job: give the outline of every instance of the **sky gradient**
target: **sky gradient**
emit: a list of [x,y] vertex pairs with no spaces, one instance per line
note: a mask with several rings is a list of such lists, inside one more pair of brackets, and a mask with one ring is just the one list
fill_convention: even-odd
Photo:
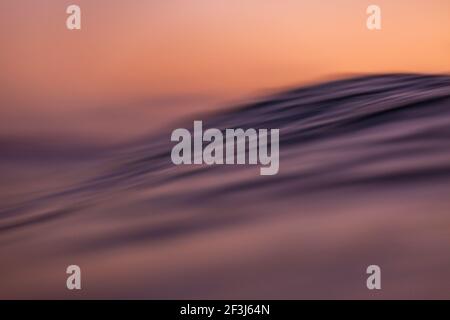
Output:
[[[38,111],[42,116],[51,115],[67,124],[65,117],[75,118],[80,112],[108,110],[113,112],[111,118],[125,118],[123,109],[128,108],[142,119],[144,115],[165,123],[173,113],[183,114],[213,108],[224,103],[255,96],[265,92],[354,73],[415,72],[445,73],[450,71],[450,2],[445,0],[375,1],[382,8],[382,31],[370,31],[366,27],[366,7],[374,2],[355,0],[318,1],[270,0],[213,0],[164,1],[124,0],[65,1],[49,0],[21,0],[17,1],[2,1],[0,8],[2,50],[0,56],[2,72],[0,76],[3,120],[7,119],[8,131],[30,131],[36,121],[30,113],[28,121],[23,118],[23,112]],[[75,3],[81,6],[82,12],[82,31],[70,31],[65,28],[66,6]],[[129,114],[130,122],[139,121]]]

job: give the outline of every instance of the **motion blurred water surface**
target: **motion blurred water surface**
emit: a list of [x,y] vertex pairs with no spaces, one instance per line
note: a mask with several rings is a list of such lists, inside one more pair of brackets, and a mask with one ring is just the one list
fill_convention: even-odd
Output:
[[[171,162],[170,132],[177,127],[192,128],[192,119],[182,119],[166,130],[119,146],[99,150],[87,147],[61,147],[57,152],[44,150],[37,137],[24,146],[5,138],[0,143],[3,181],[0,186],[0,298],[232,298],[450,298],[450,76],[440,75],[387,74],[339,80],[295,89],[215,114],[195,117],[207,128],[280,128],[280,172],[274,176],[259,176],[259,166],[244,165],[228,166],[174,166]],[[382,268],[382,291],[374,292],[366,289],[366,267],[374,263]],[[72,264],[80,265],[82,272],[82,291],[73,292],[66,289],[66,267]]]

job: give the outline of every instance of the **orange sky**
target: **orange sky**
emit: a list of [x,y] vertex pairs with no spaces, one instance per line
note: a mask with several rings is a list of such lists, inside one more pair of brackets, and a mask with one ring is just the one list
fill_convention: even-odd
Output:
[[[117,107],[150,101],[155,114],[163,112],[157,101],[170,105],[173,97],[180,109],[186,96],[186,109],[203,97],[209,101],[227,101],[285,87],[351,73],[403,71],[410,72],[450,72],[450,0],[397,0],[393,1],[331,0],[327,1],[275,0],[107,0],[17,0],[8,0],[0,3],[1,74],[0,79],[3,111],[25,107],[46,110],[55,110],[113,105]],[[66,7],[74,2],[82,8],[82,31],[70,31],[65,28]],[[366,29],[366,9],[369,4],[378,4],[382,10],[382,31],[370,31]]]

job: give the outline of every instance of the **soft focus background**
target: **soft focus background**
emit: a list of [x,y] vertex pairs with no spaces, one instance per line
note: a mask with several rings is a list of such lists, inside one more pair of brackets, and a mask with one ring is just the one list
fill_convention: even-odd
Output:
[[[366,7],[373,2],[357,0],[314,1],[286,0],[175,0],[167,1],[133,0],[21,0],[0,2],[0,271],[0,298],[362,298],[449,298],[450,269],[449,174],[449,144],[450,0],[375,1],[382,9],[382,31],[369,31],[366,27]],[[173,167],[170,163],[170,131],[178,127],[190,127],[195,117],[214,127],[276,127],[281,129],[281,165],[278,177],[261,177],[253,167]],[[378,263],[383,269],[383,290],[376,294],[365,289],[365,267]],[[65,267],[76,263],[83,269],[83,290],[77,294],[65,289]],[[66,6],[76,3],[82,8],[82,31],[66,30]]]
[[418,0],[376,1],[382,9],[382,32],[369,32],[366,27],[366,8],[372,2],[357,0],[332,0],[328,1],[276,0],[177,0],[163,1],[141,0],[85,0],[75,1],[82,8],[82,31],[71,32],[65,28],[66,7],[74,2],[62,0],[20,0],[0,2],[0,36],[2,47],[0,54],[1,134],[16,135],[37,134],[51,136],[61,131],[86,137],[92,142],[119,141],[143,133],[179,117],[196,111],[216,109],[228,103],[288,87],[354,73],[413,72],[441,73],[450,71],[450,0]]

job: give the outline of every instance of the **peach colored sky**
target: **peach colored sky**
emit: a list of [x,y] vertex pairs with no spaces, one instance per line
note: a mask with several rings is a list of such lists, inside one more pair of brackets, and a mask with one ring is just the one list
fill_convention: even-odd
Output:
[[[350,73],[383,72],[450,72],[450,0],[405,0],[387,1],[337,0],[331,1],[269,0],[179,0],[160,1],[140,0],[21,0],[0,3],[1,70],[0,81],[3,110],[17,110],[24,106],[41,110],[73,111],[73,108],[88,109],[93,106],[122,105],[152,101],[149,107],[156,115],[164,111],[158,100],[170,106],[172,97],[180,109],[186,96],[186,108],[194,108],[200,98],[205,97],[205,101],[227,101],[251,96],[265,90],[272,90]],[[373,2],[382,7],[383,30],[370,32],[366,28],[366,7]],[[67,5],[75,3],[82,7],[82,31],[68,31],[65,27]]]

